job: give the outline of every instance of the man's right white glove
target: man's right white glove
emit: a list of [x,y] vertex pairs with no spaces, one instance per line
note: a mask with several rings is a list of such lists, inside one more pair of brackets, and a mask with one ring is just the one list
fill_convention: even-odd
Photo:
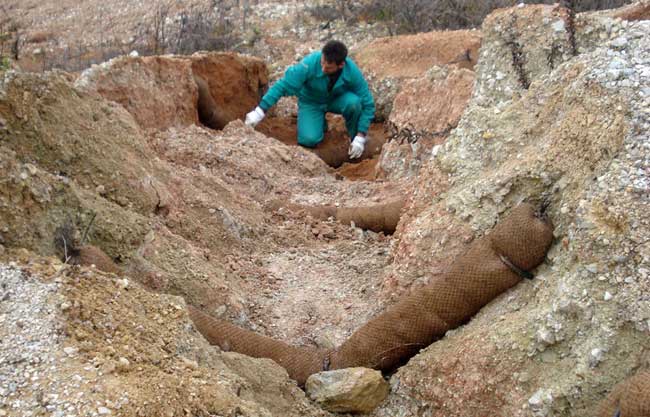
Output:
[[254,127],[259,123],[262,121],[265,116],[265,113],[263,109],[258,106],[255,109],[247,114],[245,120],[245,124],[248,126]]
[[349,148],[349,155],[350,159],[355,159],[359,158],[362,154],[364,150],[367,139],[364,136],[356,135]]

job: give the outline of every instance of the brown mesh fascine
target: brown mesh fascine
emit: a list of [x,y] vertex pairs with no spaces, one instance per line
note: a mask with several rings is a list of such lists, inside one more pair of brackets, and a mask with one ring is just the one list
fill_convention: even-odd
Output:
[[302,384],[308,376],[325,368],[334,369],[361,366],[382,370],[391,370],[431,343],[440,338],[448,331],[466,322],[481,308],[497,296],[521,280],[515,269],[527,271],[539,265],[543,260],[553,238],[551,225],[537,216],[533,207],[529,205],[520,205],[488,235],[474,242],[466,253],[455,261],[446,273],[436,278],[426,286],[415,290],[381,315],[377,316],[359,329],[337,349],[331,352],[313,349],[293,347],[281,342],[246,331],[204,315],[194,309],[190,309],[190,314],[200,332],[212,343],[222,346],[227,343],[229,349],[252,356],[270,358],[284,366],[292,377]]
[[365,230],[371,230],[378,233],[381,232],[388,234],[394,233],[400,218],[401,211],[404,205],[404,199],[398,199],[385,203],[381,203],[365,206],[338,207],[331,205],[305,205],[275,201],[266,205],[271,209],[276,210],[281,207],[283,207],[294,212],[304,212],[317,219],[326,220],[331,217],[344,224],[348,225],[352,222],[358,227]]
[[456,261],[446,273],[426,286],[414,291],[383,314],[373,319],[354,333],[332,356],[332,366],[337,368],[361,365],[389,371],[404,360],[403,351],[415,352],[443,336],[449,330],[462,324],[498,295],[518,283],[521,278],[501,260],[500,255],[504,256],[517,267],[523,270],[529,270],[541,263],[553,239],[551,226],[537,217],[533,206],[523,205],[515,210],[488,235],[476,241],[465,254]]
[[383,232],[387,234],[393,234],[399,221],[401,210],[404,205],[404,200],[400,199],[386,203],[367,206],[351,207],[339,207],[336,211],[336,220],[344,224],[349,224],[354,221],[355,226],[365,230],[371,230],[378,233]]
[[598,417],[650,417],[650,371],[645,371],[639,373],[616,385],[607,398],[600,403]]
[[120,274],[121,270],[110,257],[99,248],[91,245],[84,245],[77,250],[75,254],[71,256],[69,263],[76,265],[83,265],[87,266],[94,265],[98,269],[109,273]]
[[538,218],[536,207],[528,204],[521,204],[500,224],[495,227],[489,236],[491,245],[496,252],[507,257],[517,267],[526,271],[535,268],[545,257],[549,243],[552,239],[552,228],[548,222]]
[[302,385],[311,374],[322,371],[324,361],[328,353],[327,351],[314,348],[292,346],[280,341],[235,326],[223,320],[214,318],[189,305],[188,306],[189,315],[198,331],[212,344],[218,346],[225,351],[233,351],[257,358],[270,358],[286,369],[290,377]]

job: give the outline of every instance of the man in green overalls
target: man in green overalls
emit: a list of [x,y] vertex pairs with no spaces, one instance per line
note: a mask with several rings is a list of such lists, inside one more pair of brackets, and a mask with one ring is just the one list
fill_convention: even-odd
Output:
[[246,116],[246,124],[254,127],[263,119],[267,111],[283,96],[298,96],[298,143],[303,146],[314,147],[323,140],[326,123],[325,115],[327,111],[344,116],[346,128],[351,139],[349,154],[350,159],[359,158],[363,152],[367,139],[368,130],[375,111],[374,101],[367,84],[361,72],[354,62],[347,56],[348,51],[345,45],[338,41],[328,41],[321,51],[311,53],[299,63],[288,68],[283,78],[277,81],[264,96],[258,106]]

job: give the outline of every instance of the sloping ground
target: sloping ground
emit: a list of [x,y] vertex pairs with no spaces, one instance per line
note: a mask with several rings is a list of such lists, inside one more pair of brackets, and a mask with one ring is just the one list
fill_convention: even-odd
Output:
[[416,176],[435,145],[443,143],[451,130],[456,127],[471,95],[474,79],[473,69],[477,60],[481,37],[479,31],[443,31],[396,37],[378,38],[360,49],[353,55],[366,74],[375,98],[377,109],[376,118],[388,121],[388,141],[382,149],[375,172],[378,177],[393,180],[410,180]]
[[[388,199],[401,192],[388,183],[356,182],[352,185],[337,178],[319,157],[297,146],[287,146],[234,121],[220,133],[190,123],[197,111],[192,95],[183,95],[188,84],[167,82],[176,71],[181,79],[189,79],[187,62],[175,57],[123,58],[91,71],[75,81],[64,73],[31,74],[7,73],[3,79],[0,100],[1,141],[0,228],[5,261],[16,260],[12,248],[26,248],[41,255],[57,255],[54,245],[57,228],[69,220],[79,236],[89,229],[88,242],[106,252],[124,274],[86,282],[96,276],[94,270],[66,270],[73,277],[70,300],[45,305],[45,299],[36,303],[51,312],[51,321],[69,320],[74,329],[92,319],[132,318],[106,330],[93,327],[66,332],[52,348],[53,355],[60,355],[64,345],[88,353],[70,370],[84,369],[92,381],[106,373],[103,361],[93,362],[95,355],[115,355],[109,347],[117,337],[115,329],[131,335],[117,343],[116,367],[122,357],[135,368],[130,378],[109,382],[132,402],[105,393],[116,389],[100,388],[86,400],[72,401],[70,397],[97,387],[91,383],[51,387],[45,382],[26,387],[21,368],[14,374],[14,360],[2,361],[2,409],[14,415],[37,411],[49,404],[54,411],[94,412],[91,407],[104,407],[123,415],[166,415],[186,408],[196,415],[236,413],[237,406],[243,415],[320,415],[306,404],[303,396],[284,395],[288,402],[297,401],[289,412],[280,404],[245,403],[207,385],[203,391],[201,379],[186,384],[188,392],[174,388],[200,368],[203,376],[212,373],[210,365],[194,367],[185,374],[174,364],[171,378],[158,349],[146,352],[147,339],[126,340],[141,334],[137,322],[150,320],[131,308],[146,302],[124,296],[113,300],[110,289],[126,277],[139,297],[148,297],[139,285],[158,293],[175,294],[207,312],[271,336],[302,344],[330,344],[340,341],[369,318],[377,306],[373,298],[381,278],[381,270],[388,262],[389,240],[381,234],[268,206],[276,200],[299,204],[337,204],[343,207]],[[173,111],[161,112],[157,120],[151,119],[148,107],[155,100],[146,91],[166,97],[185,97],[190,103],[172,103],[191,110],[180,120]],[[34,294],[61,266],[49,258],[42,262],[59,266],[34,271]],[[167,325],[172,339],[189,330],[184,314],[177,311],[179,322],[154,319]],[[3,281],[8,297],[21,292],[19,272],[12,281]],[[271,383],[251,383],[251,400],[271,388]],[[69,308],[53,308],[60,304],[71,305],[82,317],[60,318]],[[10,352],[20,345],[12,338],[3,338],[2,352]],[[23,322],[11,328],[38,331],[40,323]],[[50,370],[64,381],[70,374],[64,366]],[[98,86],[131,85],[115,97],[114,90]],[[229,384],[238,378],[226,375],[210,383]],[[31,296],[29,290],[14,306],[20,310]],[[168,353],[172,361],[184,361],[175,347]],[[12,305],[3,305],[3,318],[10,322]],[[164,334],[163,329],[143,327],[146,334]],[[260,370],[260,377],[285,374],[277,366],[269,375]],[[124,107],[102,97],[101,92],[128,105]],[[21,267],[28,267],[32,254],[22,256]],[[41,392],[54,398],[46,404],[40,402]],[[53,296],[63,295],[61,286],[51,289]],[[135,367],[140,362],[153,363],[152,367]],[[252,379],[256,371],[241,367]],[[157,397],[169,399],[169,403],[155,403]],[[143,379],[154,381],[150,386],[140,384]],[[110,306],[99,306],[108,296]],[[231,357],[216,354],[221,362]]]
[[[649,21],[627,22],[586,14],[578,16],[578,56],[563,55],[563,62],[552,66],[543,57],[554,42],[568,42],[561,10],[550,6],[533,6],[497,11],[485,21],[475,91],[468,108],[454,132],[423,169],[408,210],[401,223],[395,250],[394,271],[386,276],[384,291],[398,293],[443,269],[447,261],[462,252],[468,240],[490,228],[500,216],[522,200],[545,202],[555,227],[556,243],[534,280],[520,285],[486,308],[466,326],[429,347],[391,378],[394,394],[376,415],[383,416],[403,415],[462,416],[491,415],[525,416],[596,416],[599,401],[618,382],[648,366],[648,341],[650,309],[646,294],[650,257],[647,243],[650,221],[647,209],[650,180],[650,155],[647,140],[650,106]],[[504,40],[504,27],[520,31],[514,39],[523,47],[523,67],[514,65]],[[532,82],[527,90],[519,80],[523,70]]]
[[393,101],[400,88],[403,81],[421,77],[434,66],[445,66],[452,65],[462,68],[472,69],[476,63],[480,41],[480,33],[476,31],[446,31],[406,36],[382,38],[373,41],[354,54],[354,58],[364,73],[371,87],[376,104],[376,119],[381,120],[387,120],[393,107]]
[[[558,239],[534,281],[521,284],[482,311],[473,321],[426,349],[391,378],[393,392],[375,416],[416,415],[594,415],[599,400],[619,381],[648,364],[648,252],[649,120],[648,22],[627,23],[587,14],[578,16],[578,57],[572,56],[563,9],[532,6],[499,11],[486,20],[474,94],[456,129],[421,170],[395,239],[289,210],[274,203],[359,205],[406,195],[405,183],[341,181],[319,158],[299,147],[288,147],[233,120],[221,133],[175,120],[175,112],[162,112],[158,125],[138,116],[138,102],[151,103],[145,95],[134,95],[128,110],[96,94],[100,89],[80,87],[68,74],[5,74],[0,87],[0,251],[3,255],[2,279],[0,357],[0,410],[11,416],[45,412],[132,415],[326,415],[310,405],[277,365],[207,348],[188,322],[181,298],[215,316],[292,343],[330,347],[337,344],[397,296],[442,272],[452,259],[520,201],[546,202]],[[106,251],[124,273],[104,274],[93,268],[75,268],[15,248],[24,247],[41,255],[52,255],[55,229],[69,217],[80,234],[92,222],[88,241]],[[151,81],[165,97],[185,97],[187,84],[164,83],[145,70],[119,72],[123,85],[132,85],[134,94]],[[126,58],[124,68],[161,64],[159,59]],[[527,56],[522,67],[512,60],[512,35]],[[550,64],[544,54],[554,48],[563,52]],[[521,85],[521,70],[531,78],[528,90]],[[187,61],[177,66],[189,80]]]
[[233,353],[220,353],[211,346],[192,328],[182,298],[148,293],[127,278],[103,274],[95,270],[72,268],[50,258],[41,258],[31,252],[22,252],[4,254],[22,265],[0,267],[3,289],[0,334],[0,406],[4,415],[23,416],[49,414],[152,416],[194,415],[287,416],[328,415],[309,403],[302,392],[281,369],[268,360],[257,360]]

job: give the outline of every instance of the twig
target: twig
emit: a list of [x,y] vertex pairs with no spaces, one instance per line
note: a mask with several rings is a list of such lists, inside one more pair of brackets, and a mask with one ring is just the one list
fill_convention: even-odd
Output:
[[[85,230],[81,241],[80,246],[82,246],[85,244],[87,236],[97,214],[95,213],[93,213],[93,215],[90,221]],[[65,239],[64,242],[65,244]]]

